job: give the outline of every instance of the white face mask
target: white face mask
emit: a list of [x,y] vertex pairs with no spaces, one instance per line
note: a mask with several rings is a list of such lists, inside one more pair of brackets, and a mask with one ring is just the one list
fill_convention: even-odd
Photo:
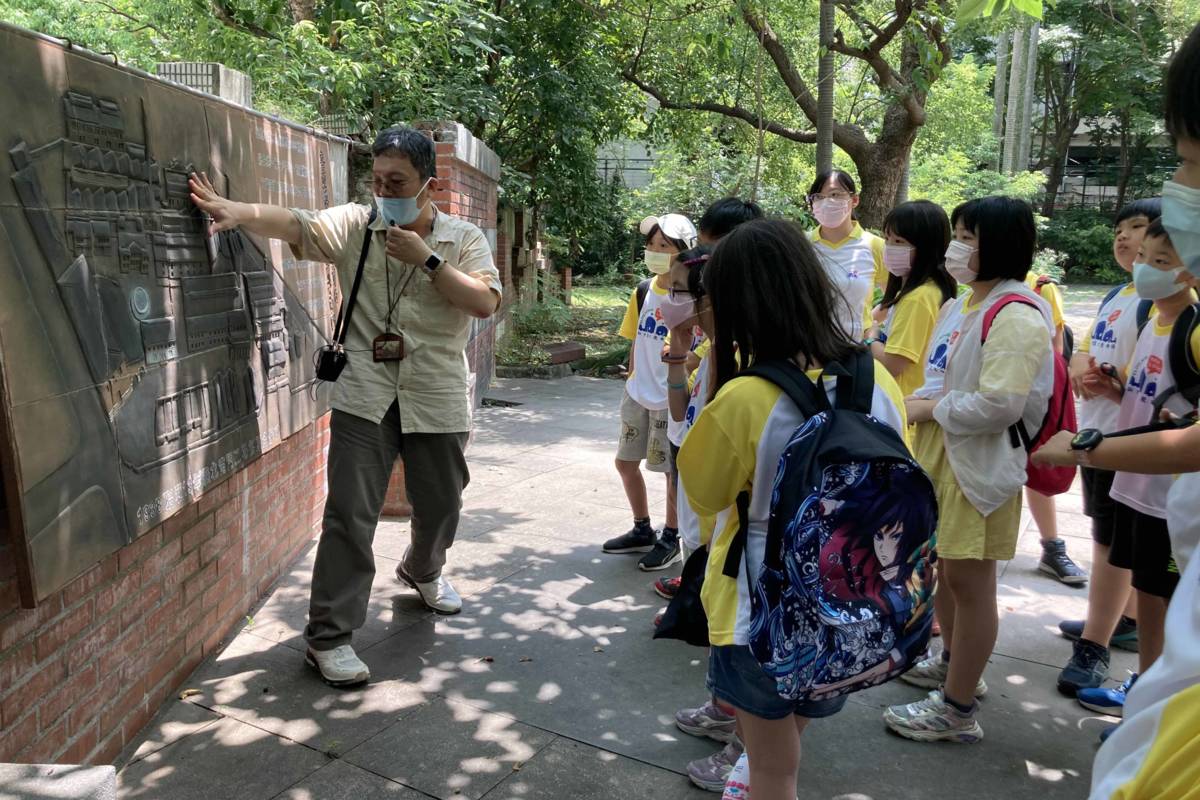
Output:
[[948,273],[961,284],[968,285],[978,279],[978,272],[970,268],[970,261],[978,249],[957,240],[952,240],[945,253],[945,265]]
[[669,253],[658,252],[646,250],[644,256],[644,262],[649,271],[657,275],[662,275],[667,273],[670,269],[673,256]]
[[912,265],[912,255],[914,251],[913,247],[906,245],[886,244],[884,249],[883,262],[885,267],[890,274],[902,278],[906,277],[911,273]]
[[1154,301],[1170,297],[1184,290],[1185,286],[1177,282],[1178,278],[1186,271],[1181,267],[1168,270],[1160,270],[1149,264],[1140,262],[1133,265],[1133,280],[1136,292],[1141,299]]
[[1165,181],[1162,190],[1162,224],[1170,236],[1172,244],[1179,255],[1186,269],[1195,277],[1200,277],[1200,189],[1188,187],[1174,181]]

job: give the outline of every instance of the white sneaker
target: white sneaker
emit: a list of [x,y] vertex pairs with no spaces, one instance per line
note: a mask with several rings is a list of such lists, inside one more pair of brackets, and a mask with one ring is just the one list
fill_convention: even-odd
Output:
[[[940,653],[920,661],[900,676],[901,681],[923,688],[935,689],[940,688],[945,682],[948,675],[949,663],[943,660]],[[981,677],[978,681],[974,693],[976,698],[981,698],[987,694],[987,683]]]
[[402,564],[398,564],[396,570],[397,579],[413,588],[417,591],[427,608],[437,613],[445,615],[451,615],[459,613],[463,607],[461,598],[446,578],[440,576],[432,582],[420,583],[412,579],[403,568]]
[[317,670],[329,685],[341,687],[357,685],[367,682],[370,676],[369,669],[365,663],[359,659],[351,646],[346,644],[327,651],[319,651],[308,647],[305,658],[307,664]]

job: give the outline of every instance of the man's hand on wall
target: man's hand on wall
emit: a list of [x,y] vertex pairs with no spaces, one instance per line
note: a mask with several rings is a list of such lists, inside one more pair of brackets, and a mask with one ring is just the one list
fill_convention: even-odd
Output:
[[387,231],[387,238],[386,251],[390,257],[409,264],[418,265],[423,265],[433,252],[418,233],[395,226],[390,226]]
[[238,227],[240,223],[237,212],[238,207],[242,205],[222,197],[218,194],[206,173],[192,173],[189,177],[189,184],[192,202],[204,213],[213,220],[209,230],[210,235]]

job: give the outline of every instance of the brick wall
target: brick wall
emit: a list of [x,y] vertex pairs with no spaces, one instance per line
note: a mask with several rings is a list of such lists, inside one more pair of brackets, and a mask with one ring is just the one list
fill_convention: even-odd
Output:
[[0,762],[108,763],[129,743],[189,674],[243,618],[318,530],[325,494],[325,455],[329,433],[327,415],[290,438],[127,547],[117,551],[32,609],[20,609],[13,563],[6,541],[0,547]]

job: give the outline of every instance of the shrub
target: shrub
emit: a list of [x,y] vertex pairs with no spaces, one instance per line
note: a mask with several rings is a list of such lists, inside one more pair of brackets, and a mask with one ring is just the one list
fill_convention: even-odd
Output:
[[1077,280],[1095,280],[1103,282],[1121,281],[1124,274],[1113,262],[1112,251],[1113,231],[1111,217],[1097,210],[1080,208],[1061,211],[1054,217],[1046,221],[1039,235],[1039,243],[1044,247],[1066,255],[1064,267]]

